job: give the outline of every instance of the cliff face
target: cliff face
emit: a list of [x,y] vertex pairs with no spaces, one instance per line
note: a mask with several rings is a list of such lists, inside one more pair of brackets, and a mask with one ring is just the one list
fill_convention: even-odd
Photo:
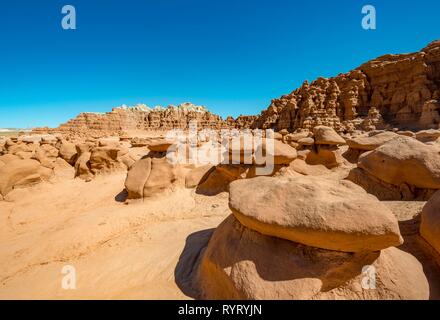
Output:
[[440,41],[436,41],[418,53],[397,55],[386,55],[366,63],[351,72],[328,79],[320,78],[310,84],[306,82],[298,89],[278,99],[273,100],[268,109],[263,112],[253,126],[261,128],[288,129],[292,131],[301,128],[312,128],[319,125],[325,125],[333,127],[339,131],[351,131],[355,129],[371,130],[376,128],[393,127],[415,129],[438,128],[440,121]]

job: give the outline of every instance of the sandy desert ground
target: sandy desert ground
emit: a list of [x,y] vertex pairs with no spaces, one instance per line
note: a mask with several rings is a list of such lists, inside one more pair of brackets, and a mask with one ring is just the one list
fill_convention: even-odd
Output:
[[[11,197],[14,202],[1,202],[1,239],[0,243],[1,279],[0,298],[45,299],[49,298],[66,299],[74,298],[125,299],[135,298],[146,299],[185,299],[195,296],[187,282],[191,275],[191,268],[215,227],[229,214],[226,193],[211,197],[194,194],[194,190],[183,190],[136,204],[125,205],[118,197],[125,179],[125,174],[115,174],[95,179],[88,183],[81,180],[72,180],[40,184],[27,189],[17,189]],[[75,266],[77,273],[77,290],[65,290],[61,288],[62,268],[66,265]]]
[[[230,213],[228,206],[228,193],[224,192],[213,196],[198,194],[192,189],[179,189],[156,197],[127,205],[123,202],[126,196],[121,187],[126,177],[123,172],[98,177],[89,182],[78,179],[62,179],[16,190],[9,194],[9,201],[0,201],[0,244],[1,276],[0,299],[186,299],[197,298],[199,294],[194,285],[194,269],[199,263],[201,251],[205,248],[214,230]],[[414,255],[423,264],[425,274],[430,282],[430,299],[440,299],[440,257],[419,235],[420,213],[425,202],[385,201],[386,205],[391,209],[398,219],[405,244],[400,248]],[[62,268],[67,265],[75,266],[78,284],[75,290],[62,289]]]

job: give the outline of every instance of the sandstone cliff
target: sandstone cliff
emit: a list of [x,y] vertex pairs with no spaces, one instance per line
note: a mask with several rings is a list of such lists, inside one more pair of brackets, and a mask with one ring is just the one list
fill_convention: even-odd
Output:
[[351,131],[355,129],[367,130],[382,129],[386,127],[395,127],[411,129],[439,128],[440,118],[440,41],[435,41],[419,52],[411,54],[391,55],[386,55],[366,63],[354,70],[330,79],[320,78],[310,84],[306,81],[302,86],[291,93],[273,101],[267,110],[263,111],[253,126],[260,128],[273,128],[277,130],[288,129],[293,131],[299,128],[312,128],[319,125],[325,125],[333,127],[339,131]]

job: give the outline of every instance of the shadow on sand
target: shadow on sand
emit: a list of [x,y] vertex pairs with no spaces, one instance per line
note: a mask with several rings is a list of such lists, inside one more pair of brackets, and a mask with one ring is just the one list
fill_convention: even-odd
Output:
[[128,196],[128,193],[125,188],[124,190],[123,190],[114,197],[116,198],[114,198],[116,202],[125,202]]
[[196,232],[191,234],[186,238],[186,242],[174,272],[175,281],[180,290],[189,297],[196,299],[200,298],[200,294],[197,289],[196,284],[196,280],[197,270],[201,260],[204,251],[215,229],[214,228]]

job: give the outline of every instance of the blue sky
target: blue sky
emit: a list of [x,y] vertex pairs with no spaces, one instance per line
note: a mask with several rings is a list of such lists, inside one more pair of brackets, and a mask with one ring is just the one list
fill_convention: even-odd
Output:
[[[271,99],[290,92],[302,84],[305,79],[312,80],[320,76],[333,76],[356,67],[368,60],[387,53],[398,53],[418,51],[433,40],[440,38],[440,0],[403,1],[399,0],[317,0],[313,1],[279,0],[65,0],[25,1],[0,1],[0,127],[56,126],[83,111],[107,111],[120,104],[145,103],[149,106],[175,104],[187,101],[208,106],[210,110],[223,116],[258,113],[269,105]],[[361,28],[361,7],[366,4],[374,4],[377,10],[377,30],[367,32]],[[61,7],[67,4],[74,5],[77,12],[77,30],[62,30],[61,25]]]

